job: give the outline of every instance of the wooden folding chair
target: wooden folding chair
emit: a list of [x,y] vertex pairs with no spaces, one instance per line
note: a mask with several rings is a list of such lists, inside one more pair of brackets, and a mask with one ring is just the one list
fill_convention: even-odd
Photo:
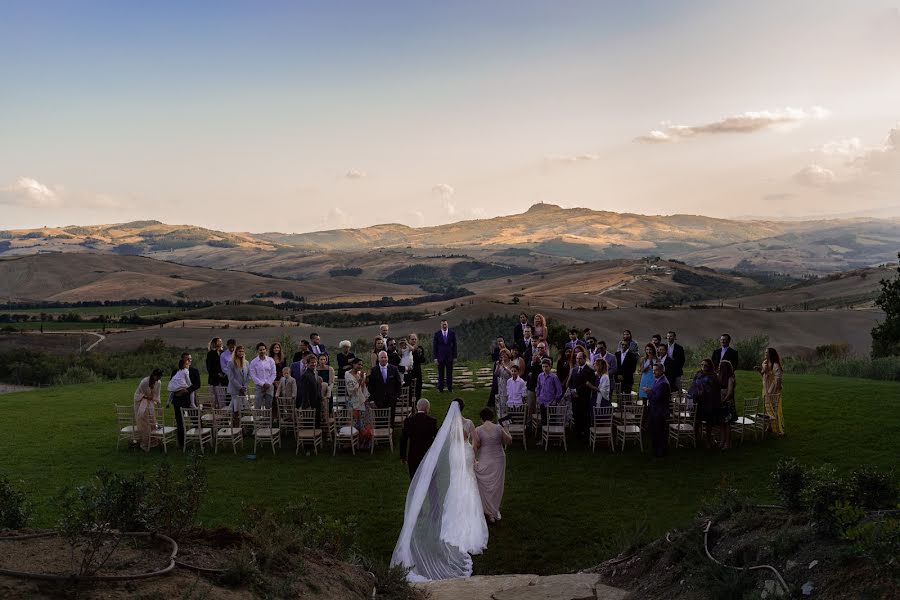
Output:
[[220,444],[228,444],[232,445],[233,451],[236,455],[236,446],[239,442],[243,446],[243,432],[242,427],[233,427],[233,412],[228,408],[222,408],[213,410],[214,426],[215,453],[217,453]]
[[273,426],[271,409],[260,408],[262,409],[251,409],[254,437],[254,453],[255,455],[258,443],[270,443],[274,455],[276,454],[275,445],[281,446],[280,435],[280,428]]
[[315,454],[317,455],[317,449],[323,445],[323,438],[322,429],[316,428],[315,417],[316,409],[295,409],[294,416],[296,443],[295,454],[298,454],[300,448],[305,448],[305,443],[311,443]]
[[638,441],[641,451],[643,451],[642,440],[643,431],[641,426],[643,410],[643,405],[635,404],[631,405],[623,404],[619,407],[620,413],[616,427],[616,442],[621,441],[622,450],[624,451],[625,443],[628,440]]
[[185,431],[183,452],[185,452],[190,441],[198,443],[202,455],[204,445],[208,444],[213,447],[212,426],[206,427],[202,421],[202,414],[199,408],[181,408],[183,425]]
[[339,442],[345,441],[350,443],[351,451],[354,455],[359,442],[359,430],[354,427],[353,420],[352,411],[348,410],[335,411],[336,433],[333,437],[334,441],[333,450],[333,455],[336,454],[336,450]]
[[383,409],[373,409],[373,434],[372,443],[370,449],[370,454],[374,452],[374,448],[378,441],[388,441],[391,453],[393,450],[393,429],[391,425],[390,408]]
[[565,424],[567,407],[563,405],[552,405],[547,407],[547,423],[543,426],[542,433],[542,439],[545,450],[549,447],[549,442],[554,439],[561,441],[564,451],[567,451],[566,434]]
[[589,430],[589,442],[593,453],[597,440],[606,440],[613,451],[615,450],[612,421],[613,419],[613,410],[612,406],[597,406],[593,408],[592,424]]
[[509,418],[509,422],[507,426],[507,430],[514,442],[518,437],[522,440],[524,449],[527,450],[526,420],[527,408],[524,404],[517,406],[507,406],[507,415]]
[[134,441],[137,441],[137,431],[134,418],[134,405],[114,405],[116,411],[118,435],[116,449],[118,449],[119,445],[122,440],[128,440],[129,444]]

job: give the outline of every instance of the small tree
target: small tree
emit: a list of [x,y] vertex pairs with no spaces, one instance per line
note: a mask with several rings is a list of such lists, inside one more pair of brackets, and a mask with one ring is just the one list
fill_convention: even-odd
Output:
[[[872,339],[872,358],[900,355],[900,267],[897,267],[898,276],[892,280],[881,279],[881,292],[875,302],[885,313],[885,320],[872,329],[871,333]],[[900,259],[900,252],[897,257]]]

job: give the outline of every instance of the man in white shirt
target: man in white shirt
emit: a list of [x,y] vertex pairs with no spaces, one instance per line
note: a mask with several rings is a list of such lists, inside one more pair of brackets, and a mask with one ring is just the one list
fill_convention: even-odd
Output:
[[522,406],[526,392],[526,384],[525,380],[519,377],[518,366],[514,364],[509,367],[511,377],[507,382],[507,406]]
[[265,344],[261,342],[256,345],[258,356],[251,361],[249,369],[251,378],[254,382],[256,387],[255,402],[255,408],[260,409],[264,405],[266,409],[271,409],[273,396],[274,384],[276,377],[276,367],[273,359],[267,356],[267,348]]

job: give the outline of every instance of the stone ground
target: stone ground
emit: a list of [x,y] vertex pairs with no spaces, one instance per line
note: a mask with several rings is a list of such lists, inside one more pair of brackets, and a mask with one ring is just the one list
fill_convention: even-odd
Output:
[[578,573],[578,574],[542,576],[525,574],[489,576],[476,576],[466,579],[447,580],[418,585],[428,591],[431,600],[456,600],[462,598],[469,600],[622,600],[628,591],[601,584],[599,574]]

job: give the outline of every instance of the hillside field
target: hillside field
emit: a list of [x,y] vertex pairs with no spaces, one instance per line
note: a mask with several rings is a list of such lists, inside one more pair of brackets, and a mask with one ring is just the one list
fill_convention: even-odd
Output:
[[[663,535],[668,529],[687,523],[704,499],[723,487],[734,487],[761,501],[773,501],[768,478],[778,458],[792,456],[809,465],[830,463],[843,473],[863,464],[888,469],[896,467],[896,440],[900,438],[900,383],[789,375],[785,379],[786,438],[747,441],[728,452],[687,448],[672,450],[664,460],[653,460],[646,445],[643,453],[629,445],[624,453],[600,450],[594,455],[582,443],[571,441],[568,454],[555,447],[546,452],[531,445],[526,452],[519,442],[509,450],[502,523],[492,528],[488,551],[475,559],[475,574],[568,572],[596,565],[635,541]],[[408,478],[396,452],[379,446],[373,455],[340,451],[332,458],[330,448],[317,456],[296,456],[290,442],[273,457],[270,449],[259,449],[255,461],[245,457],[253,451],[251,445],[236,455],[229,450],[206,457],[210,488],[201,512],[203,525],[240,526],[243,504],[279,506],[311,495],[332,515],[355,518],[358,544],[364,552],[388,560],[400,529]],[[130,404],[137,380],[119,382],[54,388],[0,396],[5,421],[14,424],[2,438],[2,471],[36,501],[35,526],[52,528],[59,513],[51,500],[61,488],[87,481],[100,467],[117,471],[152,471],[164,457],[160,449],[147,454],[116,447],[114,404]],[[739,372],[738,398],[758,394],[759,378],[755,373]],[[487,392],[462,393],[467,402],[465,414],[475,420]],[[451,396],[429,393],[435,415],[442,418]],[[171,449],[167,459],[180,466],[187,458]]]

